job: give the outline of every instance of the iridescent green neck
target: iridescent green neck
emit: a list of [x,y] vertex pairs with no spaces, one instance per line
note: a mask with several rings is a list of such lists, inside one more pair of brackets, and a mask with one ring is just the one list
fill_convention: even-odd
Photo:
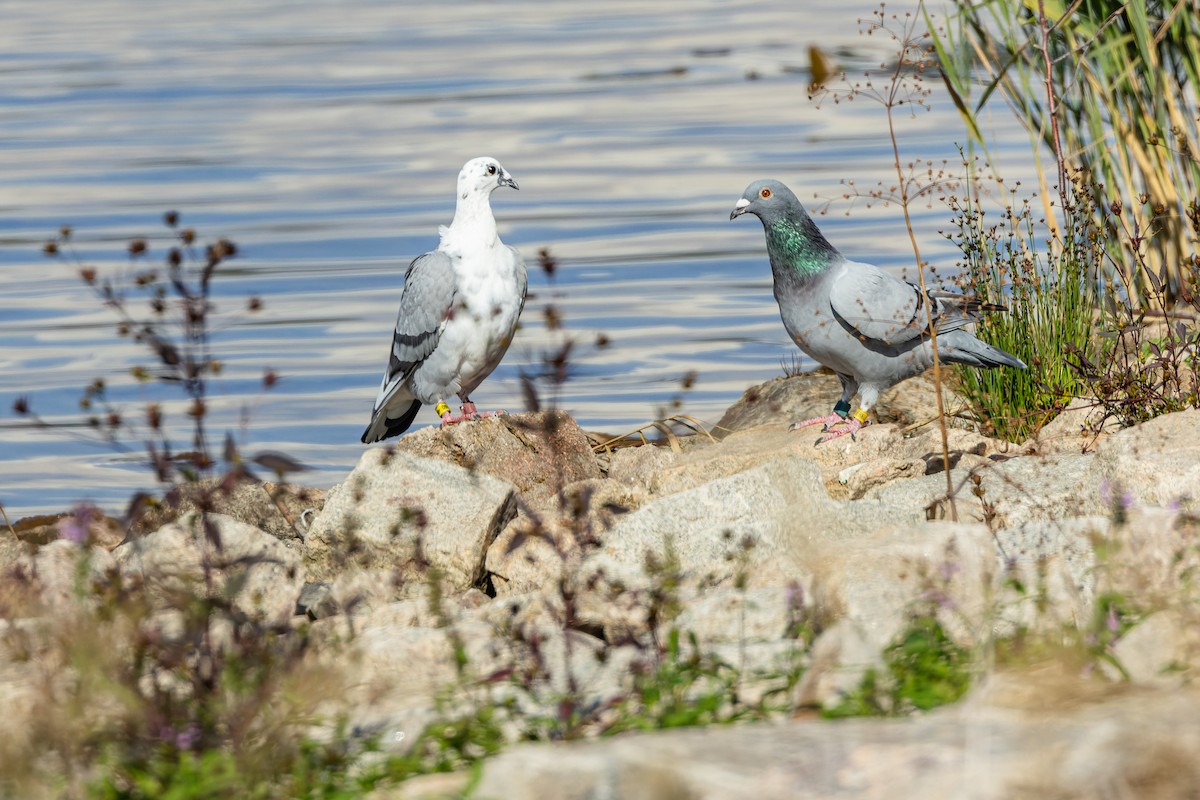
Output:
[[772,266],[778,270],[784,270],[803,278],[815,277],[825,271],[838,256],[837,250],[830,245],[811,220],[807,218],[798,223],[790,219],[784,218],[776,220],[765,226],[769,252],[772,256]]

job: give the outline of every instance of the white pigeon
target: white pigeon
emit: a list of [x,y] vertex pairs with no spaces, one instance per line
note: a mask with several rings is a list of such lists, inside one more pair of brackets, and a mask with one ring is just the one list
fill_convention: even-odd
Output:
[[[434,404],[443,426],[492,415],[479,412],[468,396],[497,367],[511,343],[527,292],[527,271],[520,252],[500,241],[490,203],[490,195],[499,186],[520,187],[495,158],[479,157],[466,162],[458,176],[456,210],[451,225],[441,227],[439,248],[415,258],[407,269],[390,355],[373,409],[371,420],[361,438],[367,444],[401,434],[411,425],[422,404]],[[456,394],[462,403],[460,415],[453,415],[445,399]]]
[[[792,192],[777,180],[761,180],[750,184],[730,215],[730,220],[747,213],[758,216],[764,227],[776,298],[784,325],[794,342],[808,355],[837,374],[842,386],[842,397],[829,415],[794,423],[792,430],[822,423],[827,431],[818,443],[856,432],[869,422],[868,414],[883,390],[932,366],[930,324],[936,327],[939,361],[988,368],[1003,366],[1026,369],[1022,360],[975,337],[967,327],[983,311],[1003,311],[1004,307],[945,292],[927,292],[872,265],[846,259],[825,238]],[[851,416],[850,399],[860,393],[860,408]]]

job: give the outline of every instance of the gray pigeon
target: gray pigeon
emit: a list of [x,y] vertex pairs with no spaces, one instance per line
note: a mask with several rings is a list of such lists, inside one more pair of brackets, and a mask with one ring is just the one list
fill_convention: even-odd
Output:
[[[402,434],[412,423],[422,404],[433,404],[444,425],[492,415],[479,412],[468,396],[496,368],[510,345],[527,293],[527,270],[519,251],[500,242],[490,204],[491,192],[502,185],[518,189],[517,183],[494,158],[480,157],[467,162],[458,176],[456,213],[449,227],[441,227],[439,248],[415,258],[407,269],[389,359],[368,425],[361,439],[366,444]],[[462,402],[461,415],[453,415],[445,399],[456,394]]]
[[[758,216],[764,227],[776,298],[786,330],[802,351],[837,374],[842,386],[842,397],[829,415],[792,424],[791,430],[821,424],[827,431],[818,443],[856,432],[869,423],[868,413],[885,389],[932,366],[927,303],[932,310],[940,361],[989,368],[1004,366],[1025,369],[1023,361],[976,338],[967,328],[983,311],[1004,311],[1003,307],[944,292],[922,292],[919,287],[892,276],[873,265],[849,261],[827,241],[791,190],[777,180],[760,180],[750,184],[730,215],[731,220],[748,212]],[[861,405],[852,416],[850,400],[861,391]]]

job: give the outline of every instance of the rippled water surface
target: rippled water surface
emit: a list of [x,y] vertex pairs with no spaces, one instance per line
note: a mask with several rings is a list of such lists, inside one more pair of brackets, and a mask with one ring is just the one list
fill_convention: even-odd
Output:
[[[554,303],[578,345],[560,403],[589,428],[619,433],[653,419],[679,395],[685,412],[713,423],[746,387],[781,373],[781,363],[800,357],[778,321],[758,221],[727,217],[748,181],[780,177],[813,205],[842,194],[844,178],[866,187],[894,179],[883,109],[867,100],[816,107],[806,96],[808,48],[815,44],[857,74],[891,57],[885,36],[861,37],[857,21],[877,6],[869,2],[741,0],[580,3],[510,2],[422,3],[360,0],[335,4],[212,1],[200,4],[91,0],[86,2],[6,3],[0,34],[0,501],[12,516],[59,509],[86,497],[113,509],[152,480],[134,452],[121,454],[73,429],[29,430],[9,410],[20,396],[51,424],[78,421],[80,392],[94,377],[105,377],[113,405],[133,417],[147,400],[176,399],[171,387],[137,384],[129,370],[149,359],[115,332],[115,318],[79,281],[74,264],[42,257],[41,244],[63,224],[74,226],[77,256],[110,277],[131,271],[122,246],[132,236],[150,236],[150,263],[159,264],[169,244],[161,213],[172,208],[205,239],[228,237],[241,252],[215,279],[219,314],[213,346],[225,369],[213,385],[213,429],[233,429],[247,451],[282,450],[312,466],[305,482],[329,486],[354,465],[387,350],[405,265],[437,242],[437,227],[452,217],[454,180],[463,161],[480,154],[497,156],[520,182],[520,192],[500,190],[492,198],[502,237],[533,261],[547,247],[559,263],[553,282],[534,266],[524,324],[505,363],[473,396],[481,407],[522,408],[518,376],[559,340],[544,324],[545,304]],[[846,254],[900,271],[913,261],[898,209],[840,206],[817,222]],[[905,158],[955,159],[963,129],[934,77],[931,111],[900,122]],[[923,256],[952,266],[955,250],[938,235],[950,216],[937,204],[917,211]],[[258,389],[267,367],[283,377],[271,392]],[[239,312],[252,294],[266,305],[257,315]],[[168,417],[183,428],[182,405],[167,402]],[[1019,154],[1026,140],[1014,129],[1004,134]],[[697,383],[685,392],[680,379],[694,371]],[[602,332],[612,344],[592,346]]]

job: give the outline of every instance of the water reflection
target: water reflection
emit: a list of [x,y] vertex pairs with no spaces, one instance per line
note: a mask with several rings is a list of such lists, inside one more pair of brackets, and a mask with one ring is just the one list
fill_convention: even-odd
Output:
[[[777,374],[792,354],[772,299],[760,230],[727,224],[728,210],[750,179],[771,175],[787,180],[802,195],[838,196],[842,177],[864,184],[892,178],[881,109],[864,102],[816,111],[805,96],[807,48],[815,42],[856,68],[886,59],[886,41],[859,37],[856,21],[875,8],[872,3],[696,2],[553,4],[538,2],[402,3],[362,0],[336,6],[218,2],[197,5],[114,1],[10,5],[0,32],[1,105],[7,122],[0,149],[7,187],[0,224],[0,420],[7,426],[12,399],[27,394],[45,420],[77,420],[79,391],[96,375],[107,377],[113,402],[132,414],[146,401],[174,396],[128,377],[144,354],[113,335],[114,321],[65,266],[40,257],[40,242],[65,222],[78,229],[78,255],[107,271],[123,269],[122,240],[150,234],[153,259],[168,247],[159,215],[172,207],[203,234],[237,241],[242,255],[215,282],[221,307],[236,310],[248,294],[265,298],[265,312],[220,326],[213,345],[227,366],[215,388],[213,429],[234,429],[250,451],[277,448],[314,466],[308,482],[328,486],[354,464],[386,350],[405,264],[435,244],[437,227],[452,216],[455,170],[471,155],[493,154],[511,168],[523,191],[493,200],[502,235],[531,261],[546,246],[560,262],[554,281],[534,271],[524,324],[507,360],[475,395],[482,406],[521,407],[517,373],[557,341],[542,323],[542,303],[553,302],[581,343],[608,334],[608,348],[585,347],[560,401],[588,427],[617,432],[643,424],[678,393],[680,376],[695,371],[700,381],[684,395],[686,412],[712,422],[748,386]],[[0,499],[13,515],[53,510],[86,496],[112,507],[149,480],[134,458],[64,435],[7,427],[0,430]],[[899,269],[911,258],[895,210],[877,209],[820,220],[831,240],[856,257]],[[905,145],[915,157],[953,157],[960,127],[949,103],[935,100],[935,112],[904,123]],[[927,257],[954,260],[936,232],[946,215],[922,209],[917,218]],[[262,370],[269,367],[284,377],[270,394],[257,391]],[[168,402],[167,417],[183,424],[180,403]]]

